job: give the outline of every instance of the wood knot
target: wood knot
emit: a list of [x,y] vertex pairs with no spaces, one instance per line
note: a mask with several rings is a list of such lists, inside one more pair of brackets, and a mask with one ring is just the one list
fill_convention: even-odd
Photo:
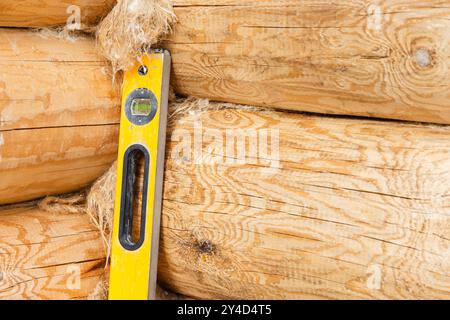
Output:
[[199,250],[203,253],[212,253],[214,250],[214,246],[210,240],[199,240],[197,244]]
[[437,62],[437,53],[435,47],[435,42],[437,41],[428,37],[418,37],[412,41],[411,46],[411,57],[414,65],[420,69],[430,69],[435,67]]
[[426,68],[430,66],[432,61],[431,60],[432,58],[430,52],[427,48],[419,48],[415,51],[414,56],[415,60],[418,65],[423,68]]
[[224,117],[225,120],[230,121],[233,119],[233,115],[229,112],[227,112],[229,111],[225,112]]

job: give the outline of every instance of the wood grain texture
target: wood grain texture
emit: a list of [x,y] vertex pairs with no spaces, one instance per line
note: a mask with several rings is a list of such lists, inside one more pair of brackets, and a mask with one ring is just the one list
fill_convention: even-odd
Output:
[[[77,214],[61,212],[57,213],[44,212],[31,204],[21,204],[20,207],[0,207],[0,230],[2,237],[0,244],[0,299],[26,299],[63,300],[74,299],[78,300],[91,299],[106,299],[102,294],[94,294],[98,284],[109,277],[109,268],[105,268],[105,253],[99,232],[86,214]],[[189,298],[169,291],[157,285],[157,300],[184,300]]]
[[89,185],[97,178],[106,171],[117,156],[118,125],[101,125],[99,126],[81,126],[0,131],[0,204],[14,203],[34,199],[48,195],[74,191]]
[[[297,114],[235,110],[204,111],[196,115],[182,117],[177,121],[168,137],[159,268],[159,278],[163,285],[179,293],[196,298],[275,299],[449,299],[450,292],[450,128],[383,122],[301,116]],[[279,130],[279,165],[271,167],[278,157],[271,152],[249,157],[250,146],[261,142],[246,142],[247,157],[237,157],[237,141],[234,147],[235,156],[224,151],[229,129]],[[202,129],[195,139],[193,128],[201,123]],[[203,154],[194,153],[194,143],[201,147]],[[203,135],[203,143],[197,139]]]
[[73,11],[67,11],[70,6],[74,5],[80,7],[80,15],[82,27],[92,26],[99,22],[102,17],[109,12],[117,0],[97,0],[93,1],[89,0],[2,0],[0,3],[0,26],[7,27],[48,27],[65,25]]
[[52,37],[46,37],[39,33],[30,31],[9,29],[0,29],[0,100],[0,130],[8,130],[22,128],[31,128],[54,127],[77,125],[93,125],[118,123],[120,108],[120,104],[117,88],[113,88],[112,82],[107,63],[100,58],[95,52],[94,40],[87,38],[78,38],[74,42]]
[[35,32],[0,28],[0,204],[29,200],[50,194],[74,191],[90,184],[107,169],[116,156],[118,130],[117,126],[120,110],[118,97],[107,72],[107,64],[96,55],[92,39],[80,38],[73,42],[54,38],[46,38]]
[[326,1],[318,0],[267,0],[263,1],[247,0],[175,0],[176,12],[179,19],[172,37],[165,42],[173,56],[173,83],[177,92],[223,101],[323,113],[342,114],[441,123],[450,123],[450,45],[450,8],[447,1],[438,0],[428,1],[388,0],[371,1],[365,0]]
[[[350,299],[362,298],[373,299],[442,299],[450,297],[450,178],[450,128],[383,122],[305,116],[287,113],[229,109],[216,111],[191,112],[173,121],[168,137],[159,268],[159,280],[164,287],[193,298]],[[68,216],[45,229],[42,223],[62,216],[31,211],[0,213],[1,250],[10,250],[0,256],[0,266],[11,265],[18,255],[9,249],[38,243],[50,233],[55,239],[42,241],[42,246],[61,240],[58,251],[42,258],[30,259],[56,265],[77,261],[83,252],[77,245],[83,245],[78,238],[72,242],[69,236],[74,233],[66,218],[78,227],[81,217]],[[20,277],[13,283],[3,286],[6,297],[51,298],[61,294],[74,297],[60,286],[68,282],[57,276],[63,269],[50,267],[42,280]],[[261,131],[278,132],[278,140],[269,138],[267,151],[251,155],[251,142],[245,142],[246,157],[239,156],[237,143],[226,152],[227,134],[238,134],[239,130],[248,133],[255,132],[261,145]],[[18,275],[35,269],[25,262],[17,270]],[[95,252],[101,248],[101,242],[88,245]],[[38,255],[48,253],[45,248],[39,246]],[[54,283],[61,291],[48,290]],[[64,256],[57,255],[64,243]],[[29,255],[16,259],[27,262]]]
[[93,292],[104,271],[104,252],[99,233],[91,223],[87,215],[61,213],[55,214],[43,212],[36,208],[28,207],[28,208],[2,209],[0,213],[0,229],[2,235],[0,245],[0,299],[84,299]]

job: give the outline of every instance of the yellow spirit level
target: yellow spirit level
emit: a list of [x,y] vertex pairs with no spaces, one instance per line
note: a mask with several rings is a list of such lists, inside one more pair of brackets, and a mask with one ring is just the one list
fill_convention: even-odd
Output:
[[[157,50],[144,55],[135,66],[125,73],[122,94],[122,107],[121,111],[117,175],[110,276],[109,299],[155,299],[160,221],[167,116],[168,94],[170,71],[170,55],[167,51]],[[143,167],[144,173],[143,180],[138,178],[139,174],[139,160]],[[137,193],[140,180],[141,180],[141,204],[139,204]],[[140,222],[139,217],[135,211],[140,211]],[[136,224],[139,229],[136,235]]]

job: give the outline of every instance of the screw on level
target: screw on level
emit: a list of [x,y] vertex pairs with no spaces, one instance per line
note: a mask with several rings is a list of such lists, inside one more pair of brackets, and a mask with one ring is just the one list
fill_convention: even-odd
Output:
[[139,75],[143,76],[147,74],[148,72],[148,67],[144,65],[141,65],[138,70]]

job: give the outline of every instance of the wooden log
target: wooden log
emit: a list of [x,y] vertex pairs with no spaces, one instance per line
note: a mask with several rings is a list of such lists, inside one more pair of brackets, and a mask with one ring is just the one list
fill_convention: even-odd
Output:
[[98,56],[95,51],[94,41],[90,38],[80,37],[72,41],[47,36],[41,33],[24,30],[0,29],[0,67],[2,71],[0,75],[0,130],[4,130],[82,125],[98,125],[118,123],[120,108],[120,103],[117,88],[113,87],[111,77],[107,63]]
[[73,0],[69,1],[53,0],[3,0],[0,4],[0,26],[7,27],[48,27],[65,25],[72,14],[76,14],[79,8],[79,15],[82,28],[92,26],[99,22],[102,17],[109,12],[117,0],[98,0],[94,1],[88,0]]
[[85,214],[52,213],[44,212],[34,207],[24,207],[11,209],[2,209],[0,213],[0,227],[2,238],[0,245],[0,299],[84,299],[93,292],[104,272],[105,255],[99,233]]
[[107,169],[116,156],[119,109],[118,97],[107,73],[107,64],[97,56],[91,39],[80,38],[73,42],[54,38],[46,38],[38,33],[20,30],[0,29],[0,120],[0,204],[29,200],[50,194],[74,191],[90,184]]
[[427,1],[389,0],[376,1],[276,0],[176,0],[175,4],[179,22],[167,44],[173,55],[174,85],[177,92],[223,101],[322,113],[364,116],[450,124],[450,58],[450,48],[448,34],[450,26],[450,9],[447,2],[439,0]]
[[[169,137],[166,163],[160,255],[159,276],[164,285],[174,291],[196,298],[271,299],[449,299],[450,292],[450,128],[354,119],[312,117],[280,112],[263,112],[239,110],[203,111],[183,118],[176,122]],[[242,137],[246,135],[245,156],[233,134]],[[267,153],[264,148],[252,152],[252,147],[264,143],[266,133],[269,137]]]
[[[99,232],[86,214],[78,214],[61,212],[57,213],[44,212],[31,204],[5,208],[0,208],[0,230],[3,238],[0,244],[0,299],[55,299],[59,300],[76,299],[106,299],[102,294],[95,295],[98,285],[108,280],[108,268],[105,268],[105,252]],[[157,300],[177,300],[190,298],[176,294],[157,286]]]
[[9,130],[0,132],[1,143],[0,148],[0,204],[14,203],[37,198],[47,195],[74,191],[88,186],[106,170],[117,156],[118,125],[100,125],[98,126],[78,126],[55,128],[46,128],[19,130]]

